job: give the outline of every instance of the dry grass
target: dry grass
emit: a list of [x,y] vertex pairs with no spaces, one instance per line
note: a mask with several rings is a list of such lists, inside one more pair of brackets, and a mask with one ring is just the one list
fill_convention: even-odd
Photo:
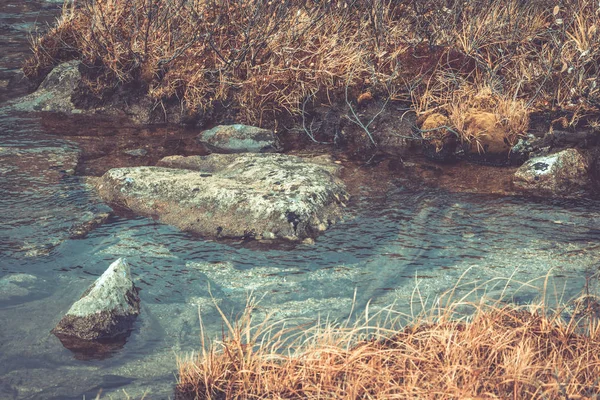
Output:
[[458,399],[596,399],[600,391],[600,322],[598,318],[598,303],[590,296],[574,301],[570,314],[562,310],[553,311],[543,304],[520,306],[485,300],[469,303],[462,300],[443,302],[402,324],[388,311],[380,323],[374,324],[374,316],[353,325],[318,324],[312,328],[300,327],[296,335],[267,319],[257,324],[252,324],[252,307],[248,308],[239,321],[233,325],[223,316],[229,331],[222,341],[209,345],[203,342],[201,353],[179,360],[179,381],[176,389],[179,398],[214,399],[287,398],[326,399],[390,398],[411,399],[419,398]]
[[57,25],[46,34],[33,40],[33,56],[23,68],[29,77],[43,74],[56,63],[73,58],[81,59],[88,68],[86,76],[88,89],[99,96],[125,83],[137,82],[157,103],[179,101],[189,113],[201,113],[220,105],[238,110],[240,121],[262,125],[283,115],[300,115],[308,98],[313,104],[344,102],[348,92],[351,106],[358,107],[358,96],[367,92],[382,100],[411,100],[417,113],[442,110],[460,125],[461,110],[452,109],[457,97],[475,98],[484,87],[499,109],[499,121],[505,121],[516,134],[523,131],[523,113],[551,110],[567,113],[569,124],[574,125],[585,115],[599,112],[600,94],[597,80],[600,56],[600,9],[597,2],[582,0],[549,1],[493,0],[456,1],[444,0],[403,1],[377,0],[275,0],[77,0],[77,7],[67,6]]

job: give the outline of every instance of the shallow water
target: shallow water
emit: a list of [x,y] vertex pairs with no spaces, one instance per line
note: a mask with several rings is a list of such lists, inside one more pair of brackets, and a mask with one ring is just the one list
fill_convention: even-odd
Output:
[[[519,282],[532,282],[531,286],[542,287],[544,276],[551,275],[550,295],[568,298],[578,294],[600,265],[600,204],[596,201],[555,201],[454,193],[433,189],[411,190],[399,184],[383,195],[364,195],[353,200],[345,221],[331,228],[311,245],[269,247],[250,243],[206,241],[145,218],[113,217],[81,239],[69,239],[72,228],[110,209],[96,198],[81,176],[74,175],[81,152],[79,141],[64,139],[75,135],[49,135],[43,114],[16,114],[5,108],[0,114],[0,399],[71,399],[94,398],[101,388],[106,398],[136,397],[148,392],[147,398],[160,399],[172,397],[176,357],[199,348],[198,307],[202,313],[205,327],[212,338],[220,337],[222,326],[214,302],[229,315],[239,315],[250,292],[262,299],[256,317],[272,311],[276,318],[290,318],[290,323],[312,321],[321,316],[339,319],[348,317],[356,290],[356,309],[361,311],[370,300],[372,311],[394,303],[397,309],[408,314],[418,298],[413,288],[431,301],[460,282],[473,284],[456,292],[459,297],[481,282],[480,293],[498,297],[510,277],[508,293],[518,302],[530,302],[540,292]],[[118,257],[127,257],[141,292],[142,312],[124,346],[101,356],[67,351],[50,331],[69,307],[94,280]]]

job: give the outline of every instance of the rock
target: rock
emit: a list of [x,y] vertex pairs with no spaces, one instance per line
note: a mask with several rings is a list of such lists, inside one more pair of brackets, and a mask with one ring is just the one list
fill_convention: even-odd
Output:
[[513,185],[517,189],[530,194],[544,196],[579,197],[584,194],[590,183],[590,179],[588,171],[589,167],[587,160],[580,152],[575,149],[569,149],[542,157],[536,157],[531,159],[521,166],[516,172],[513,179]]
[[130,269],[124,258],[120,258],[111,264],[109,268],[91,285],[77,302],[73,304],[67,313],[52,331],[57,337],[74,337],[85,340],[112,339],[125,334],[131,330],[134,321],[140,311],[140,300],[138,294],[138,290],[134,285],[131,278]]
[[124,89],[120,88],[111,96],[104,98],[98,98],[92,92],[90,88],[82,88],[82,70],[86,76],[85,70],[91,70],[95,68],[85,66],[78,59],[56,65],[39,86],[36,91],[28,95],[16,99],[10,103],[13,108],[19,111],[40,111],[70,114],[101,114],[128,118],[134,122],[143,124],[152,122],[151,117],[154,104],[148,96],[137,94],[133,94]]
[[113,214],[109,212],[101,213],[94,215],[88,220],[75,225],[69,230],[69,239],[82,239],[86,237],[92,230],[105,223]]
[[18,297],[26,297],[30,294],[30,290],[34,288],[38,279],[35,276],[27,274],[11,274],[0,278],[0,301],[4,301],[11,298]]
[[509,163],[512,165],[520,165],[524,163],[530,156],[536,148],[536,145],[539,139],[530,134],[526,136],[518,139],[517,143],[510,149],[509,158]]
[[14,107],[19,110],[24,111],[43,111],[69,113],[80,113],[81,111],[76,108],[71,101],[71,97],[82,78],[78,68],[79,61],[70,61],[56,66],[46,77],[35,92],[16,100]]
[[20,174],[31,176],[42,176],[46,182],[56,182],[61,180],[65,175],[74,175],[81,156],[81,150],[72,144],[65,143],[64,146],[24,147],[0,147],[0,164],[3,167],[10,166],[14,168],[11,172],[19,171]]
[[138,214],[153,217],[184,230],[215,238],[272,238],[299,241],[323,231],[341,218],[343,204],[348,198],[344,184],[333,175],[339,167],[331,162],[327,165],[288,155],[243,153],[245,154],[214,154],[207,156],[173,156],[161,160],[158,167],[141,167],[112,169],[103,176],[98,187],[100,196],[107,202],[126,208]]
[[198,141],[206,145],[210,149],[215,152],[238,153],[246,152],[257,153],[276,150],[277,144],[275,136],[272,131],[251,126],[237,124],[233,125],[221,125],[202,132],[197,138]]
[[434,113],[426,117],[421,126],[421,135],[423,139],[423,154],[432,160],[444,162],[455,160],[455,154],[457,143],[457,138],[455,134],[444,127],[452,126],[449,118],[439,113]]
[[555,129],[546,133],[543,138],[541,146],[548,147],[552,149],[560,149],[577,147],[580,148],[591,148],[600,145],[600,132],[589,128],[588,130],[582,129],[575,131],[564,131]]
[[147,155],[148,153],[149,152],[145,149],[141,148],[137,149],[135,149],[123,151],[124,154],[129,155],[135,157],[143,157]]

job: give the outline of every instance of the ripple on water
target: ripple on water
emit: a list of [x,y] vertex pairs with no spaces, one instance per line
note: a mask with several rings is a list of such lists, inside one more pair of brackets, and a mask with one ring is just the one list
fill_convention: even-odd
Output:
[[[312,244],[272,246],[230,241],[203,240],[146,218],[112,217],[81,240],[67,239],[70,227],[106,209],[79,178],[66,173],[68,164],[76,160],[77,149],[72,142],[43,134],[35,118],[12,117],[0,119],[0,233],[0,317],[3,322],[0,326],[0,381],[20,382],[1,393],[26,393],[37,385],[56,397],[77,397],[103,385],[166,388],[173,382],[174,354],[198,348],[198,309],[200,305],[206,330],[214,338],[221,334],[222,324],[216,305],[233,317],[241,312],[250,293],[261,299],[256,318],[270,314],[296,322],[315,321],[318,317],[347,318],[356,291],[356,309],[361,311],[370,300],[373,311],[395,302],[398,309],[408,314],[421,301],[431,302],[460,281],[473,283],[457,290],[457,297],[480,285],[477,294],[500,295],[508,282],[518,301],[531,300],[536,293],[520,282],[542,287],[543,281],[532,281],[551,273],[557,292],[569,297],[582,289],[585,278],[598,270],[600,205],[592,201],[537,201],[529,199],[453,194],[437,190],[410,191],[399,187],[382,197],[357,199],[344,222],[332,227]],[[135,329],[124,348],[110,358],[87,365],[73,358],[48,332],[68,308],[113,260],[124,255],[129,260],[136,283],[140,287],[143,309]],[[17,273],[34,280],[13,281]],[[68,382],[81,382],[75,390]],[[26,369],[37,362],[38,368]],[[109,375],[115,379],[102,380]]]

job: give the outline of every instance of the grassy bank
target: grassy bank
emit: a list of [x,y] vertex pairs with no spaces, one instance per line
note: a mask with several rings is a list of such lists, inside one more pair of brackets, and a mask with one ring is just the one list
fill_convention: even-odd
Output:
[[[167,103],[181,103],[188,114],[205,113],[216,108],[236,109],[238,121],[262,125],[289,116],[303,116],[313,107],[322,104],[341,104],[353,110],[370,101],[379,101],[384,107],[391,101],[408,101],[418,114],[438,112],[450,118],[452,130],[470,140],[465,124],[466,115],[474,110],[495,113],[497,121],[505,126],[513,137],[527,130],[527,116],[534,111],[553,111],[562,118],[556,122],[566,128],[581,123],[596,126],[598,121],[588,116],[597,114],[600,103],[600,91],[597,80],[600,56],[600,11],[597,2],[582,0],[476,0],[467,2],[447,0],[403,1],[369,0],[284,0],[274,1],[252,0],[78,0],[65,7],[63,15],[49,32],[32,40],[33,54],[24,67],[26,75],[38,78],[59,62],[75,58],[85,62],[84,91],[100,98],[125,85],[148,94],[159,109]],[[307,133],[317,136],[327,134],[316,129]]]
[[209,345],[203,342],[201,353],[179,360],[179,380],[176,391],[180,399],[240,399],[259,398],[356,399],[360,398],[439,399],[593,399],[600,393],[600,325],[598,318],[598,302],[587,296],[572,303],[568,309],[551,310],[542,304],[518,307],[514,305],[482,300],[475,303],[456,301],[434,307],[402,324],[387,311],[381,323],[375,324],[376,317],[369,317],[351,326],[326,324],[289,331],[268,320],[253,324],[251,307],[236,324],[226,322],[228,332],[221,341]]

